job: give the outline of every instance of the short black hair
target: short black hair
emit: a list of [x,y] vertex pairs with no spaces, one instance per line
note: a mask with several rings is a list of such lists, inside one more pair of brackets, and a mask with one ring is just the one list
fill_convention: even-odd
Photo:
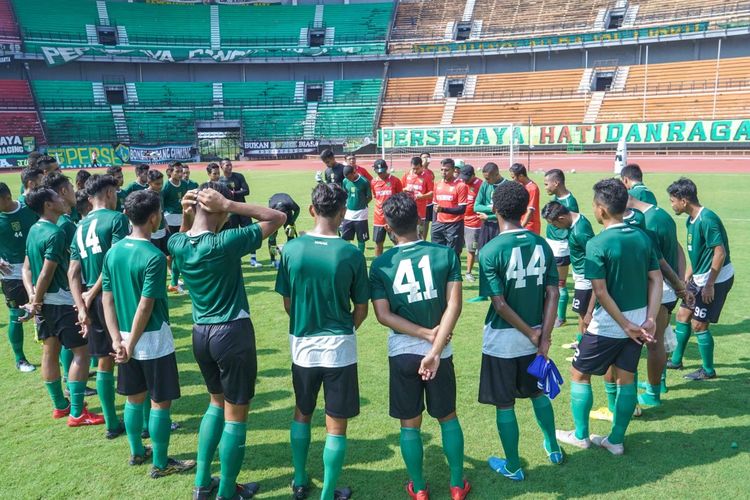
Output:
[[594,195],[594,201],[599,204],[605,207],[610,215],[620,215],[626,212],[629,195],[626,187],[619,179],[609,178],[598,181],[593,187]]
[[566,207],[557,201],[551,201],[544,206],[541,211],[541,216],[545,219],[549,221],[555,220],[562,216],[569,214],[570,210]]
[[345,154],[345,158],[356,158],[356,154],[354,152],[350,152],[350,153]]
[[53,172],[48,174],[44,177],[43,184],[44,187],[51,189],[59,193],[59,190],[65,185],[70,183],[70,179],[66,176],[58,172]]
[[232,199],[231,193],[229,189],[225,183],[209,181],[204,183],[199,186],[199,191],[207,189],[212,189],[218,192],[223,196],[228,199]]
[[528,177],[527,171],[525,165],[524,165],[520,163],[513,163],[509,169],[509,170],[513,175],[518,176],[520,175]]
[[208,163],[208,165],[206,166],[206,170],[210,175],[210,172],[214,169],[220,169],[220,165],[218,163],[212,162],[213,163]]
[[330,149],[324,149],[320,154],[320,159],[324,161],[327,159],[335,158],[335,156],[332,150]]
[[28,167],[33,168],[37,167],[36,166],[36,162],[37,162],[39,158],[43,156],[43,154],[37,151],[35,151],[28,154]]
[[76,185],[83,184],[90,178],[92,174],[86,170],[79,170],[76,175],[75,181]]
[[153,182],[163,178],[163,173],[160,171],[156,169],[150,169],[148,173],[148,182]]
[[626,178],[638,182],[642,182],[643,178],[643,174],[639,164],[629,164],[622,168],[620,175],[621,178]]
[[420,157],[424,155],[425,155],[431,158],[431,153],[425,151],[420,154]]
[[135,175],[139,175],[150,170],[150,165],[148,164],[137,164],[135,167]]
[[449,165],[453,168],[455,168],[455,163],[453,159],[451,158],[446,158],[441,161],[441,166],[444,165]]
[[499,168],[497,164],[493,162],[487,162],[482,168],[482,172],[486,174],[498,174],[499,172]]
[[690,179],[686,177],[682,177],[668,186],[667,191],[670,197],[682,200],[686,200],[691,203],[695,204],[699,204],[697,185]]
[[108,188],[111,187],[117,190],[118,186],[118,182],[110,175],[102,175],[94,174],[85,182],[85,189],[89,196],[94,197]]
[[565,183],[565,176],[562,170],[560,169],[555,168],[550,170],[545,173],[545,177],[549,177],[553,180],[563,184]]
[[126,214],[134,226],[139,226],[145,224],[150,217],[161,210],[161,199],[159,194],[150,190],[140,190],[132,193],[127,197],[124,203],[124,209]]
[[349,165],[345,165],[343,169],[343,174],[345,177],[356,172],[356,169],[353,167]]
[[25,200],[26,205],[32,210],[39,215],[43,215],[44,209],[44,204],[48,202],[52,202],[57,194],[55,191],[47,187],[39,187],[34,189],[33,189],[26,195]]
[[9,188],[7,184],[3,182],[0,182],[0,197],[11,196],[11,193]]
[[495,188],[492,199],[494,211],[506,220],[513,221],[519,221],[527,210],[529,199],[529,195],[525,187],[518,183],[514,182],[504,182]]
[[411,158],[410,163],[413,166],[422,166],[422,161],[421,157],[417,156],[415,156]]
[[122,172],[122,167],[120,166],[108,166],[106,170],[106,174],[112,176]]
[[80,214],[84,212],[86,207],[90,204],[89,196],[85,188],[80,190],[76,191],[76,209]]
[[400,192],[388,198],[383,205],[383,211],[386,221],[392,230],[398,235],[403,235],[416,230],[419,219],[416,202],[410,194],[406,192]]
[[36,167],[46,171],[49,165],[57,163],[57,160],[53,157],[46,155],[44,155],[39,157],[36,161]]
[[314,209],[317,214],[325,218],[330,218],[335,216],[345,207],[347,199],[347,193],[342,187],[334,183],[320,183],[313,189],[311,198]]
[[21,174],[21,178],[23,187],[25,187],[31,181],[44,174],[43,170],[36,167],[29,167],[22,170]]

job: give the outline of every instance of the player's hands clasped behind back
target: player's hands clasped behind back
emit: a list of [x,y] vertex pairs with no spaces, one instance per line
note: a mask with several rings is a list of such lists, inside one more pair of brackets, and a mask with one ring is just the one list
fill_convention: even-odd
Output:
[[640,325],[637,325],[629,321],[623,331],[633,340],[639,344],[648,343],[656,343],[656,340],[654,335],[656,326],[653,318],[649,318]]

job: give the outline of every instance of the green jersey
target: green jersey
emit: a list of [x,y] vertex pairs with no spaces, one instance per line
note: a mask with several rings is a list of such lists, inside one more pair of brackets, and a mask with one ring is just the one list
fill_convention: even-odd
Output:
[[623,217],[623,223],[632,226],[637,227],[643,230],[646,230],[645,215],[639,210],[634,208],[630,208]]
[[124,202],[127,197],[127,195],[130,193],[125,190],[121,189],[118,189],[117,193],[116,191],[117,198],[117,202],[115,210],[119,212],[122,212],[124,207]]
[[22,192],[19,196],[16,201],[21,205],[24,206],[26,206],[25,199],[25,193]]
[[39,218],[32,210],[25,206],[18,203],[16,209],[10,212],[0,212],[0,257],[10,264],[11,268],[10,272],[1,278],[5,280],[22,280],[22,269],[26,254],[26,241],[31,227],[36,223]]
[[589,280],[585,279],[586,248],[588,243],[594,236],[594,232],[591,224],[587,218],[581,214],[577,214],[577,218],[575,218],[571,227],[568,231],[568,238],[571,263],[573,270],[574,285],[575,289],[586,290],[591,289],[591,284]]
[[474,206],[474,211],[477,213],[482,213],[487,215],[487,221],[497,221],[496,215],[494,214],[492,197],[494,193],[495,188],[506,181],[506,179],[502,178],[498,183],[494,184],[484,181],[480,187],[476,196]]
[[26,243],[26,254],[28,258],[32,277],[32,283],[36,284],[43,267],[45,259],[57,263],[52,280],[43,299],[43,303],[54,305],[73,305],[72,295],[70,291],[66,272],[69,264],[69,244],[66,240],[66,234],[60,226],[45,219],[40,219],[30,228]]
[[[560,229],[548,223],[546,227],[546,238],[556,256],[563,256],[567,254],[557,252],[558,248],[564,252],[565,243],[567,242],[568,234],[568,230],[564,229]],[[561,197],[553,196],[552,201],[558,202],[567,208],[571,212],[579,213],[579,207],[572,193],[568,193],[568,195]]]
[[177,186],[173,185],[170,181],[166,181],[161,192],[164,217],[168,226],[180,226],[182,222],[182,210],[181,201],[188,189],[186,183],[182,182]]
[[[516,229],[503,232],[488,242],[479,255],[480,273],[479,294],[486,297],[503,296],[507,304],[531,327],[539,327],[542,323],[547,286],[557,286],[558,275],[552,250],[544,238],[526,229]],[[483,354],[501,358],[514,358],[536,353],[538,348],[522,333],[501,317],[490,303],[486,317],[483,341]]]
[[199,188],[199,184],[191,179],[190,180],[182,181],[186,184],[188,192],[190,190],[198,189]]
[[[423,241],[417,241],[396,246],[377,258],[372,264],[370,271],[370,291],[372,300],[386,299],[393,313],[423,327],[433,328],[439,324],[447,305],[447,283],[461,281],[461,265],[452,248]],[[389,356],[408,354],[425,355],[432,349],[432,343],[395,331],[391,331],[388,340]],[[453,354],[450,343],[442,352],[441,357],[446,358]]]
[[355,331],[351,304],[366,304],[369,299],[369,286],[365,258],[360,250],[338,237],[308,233],[287,243],[283,248],[275,288],[277,293],[290,299],[290,324],[289,329],[293,364],[305,367],[343,367],[357,362]]
[[75,236],[77,226],[73,221],[70,215],[66,214],[62,214],[58,220],[57,225],[64,231],[65,235],[66,245],[69,256],[70,253],[70,246]]
[[646,230],[655,235],[660,254],[674,271],[678,274],[678,244],[676,226],[674,219],[664,210],[655,205],[644,212]]
[[112,292],[120,333],[125,341],[130,338],[134,318],[142,296],[154,300],[154,307],[143,332],[131,356],[138,360],[147,360],[160,358],[174,352],[173,336],[169,324],[169,316],[166,285],[167,264],[165,255],[146,239],[126,237],[113,245],[103,258],[102,279],[102,291]]
[[134,192],[144,190],[148,188],[148,184],[143,184],[143,185],[136,181],[134,181],[128,185],[123,191],[125,193],[124,198],[127,198],[128,195]]
[[706,208],[702,207],[696,219],[688,218],[687,223],[687,247],[693,273],[692,280],[699,286],[704,286],[709,277],[713,256],[714,248],[723,244],[726,254],[723,265],[716,279],[716,283],[721,283],[731,278],[735,274],[731,263],[728,237],[722,222],[716,213]]
[[367,214],[368,204],[372,197],[372,194],[369,181],[364,176],[360,175],[355,181],[351,181],[345,178],[343,182],[343,187],[346,191],[348,196],[347,199],[345,219],[358,221],[363,220],[367,220]]
[[76,230],[75,239],[70,247],[71,260],[81,261],[81,271],[84,282],[89,288],[95,285],[101,273],[105,256],[112,246],[127,235],[129,231],[129,220],[123,213],[106,209],[97,209],[91,211],[79,224]]
[[[648,275],[650,271],[659,270],[659,264],[655,247],[646,232],[620,222],[606,228],[588,242],[586,249],[585,278],[590,280],[601,279],[605,280],[607,290],[619,309],[628,320],[639,325],[646,320],[648,300]],[[614,338],[628,338],[624,331],[601,305],[596,303],[592,321],[587,330],[591,334]]]
[[654,205],[657,205],[657,201],[655,195],[643,183],[637,183],[628,190],[628,194],[634,198],[643,202]]
[[197,324],[216,324],[225,323],[249,317],[249,308],[241,266],[241,258],[257,250],[262,244],[262,229],[257,223],[245,227],[214,233],[208,231],[196,234],[189,233],[177,233],[171,236],[168,242],[168,250],[181,272],[184,280],[191,293],[193,322]]

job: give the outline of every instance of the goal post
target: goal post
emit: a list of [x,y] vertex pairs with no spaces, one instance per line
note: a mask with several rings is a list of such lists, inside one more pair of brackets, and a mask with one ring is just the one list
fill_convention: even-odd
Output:
[[518,159],[519,147],[523,142],[522,127],[511,123],[499,124],[408,126],[383,127],[378,132],[378,146],[382,158],[390,164],[428,152],[434,157],[449,157],[472,164],[477,168],[481,168],[486,162],[492,161],[501,166],[506,163],[508,167]]

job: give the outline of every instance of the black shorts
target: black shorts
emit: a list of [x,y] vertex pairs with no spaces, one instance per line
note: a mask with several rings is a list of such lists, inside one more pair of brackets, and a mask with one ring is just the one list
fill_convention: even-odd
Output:
[[[692,279],[687,286],[688,291],[694,294],[695,298],[695,303],[693,309],[692,319],[699,322],[710,323],[718,323],[720,315],[729,292],[733,286],[734,276],[723,282],[714,284],[714,300],[709,304],[705,304],[702,299],[701,294],[702,287],[695,284]],[[683,300],[680,307],[690,309]]]
[[448,223],[434,222],[432,227],[431,240],[434,243],[446,246],[452,248],[457,255],[460,255],[464,245],[464,225],[463,221],[458,221],[460,222]]
[[223,394],[226,401],[236,405],[246,405],[254,397],[257,374],[257,361],[254,329],[249,317],[231,322],[216,324],[194,324],[192,338],[194,355],[204,379],[208,392],[212,394]]
[[180,232],[180,227],[182,226],[172,226],[171,225],[167,226],[167,228],[168,233],[167,234],[167,241]]
[[582,318],[587,312],[589,303],[593,294],[593,289],[583,290],[579,289],[575,289],[572,304],[572,308],[573,312],[579,314]]
[[632,373],[636,373],[641,352],[642,346],[630,338],[623,339],[607,337],[586,332],[580,340],[572,362],[573,367],[581,373],[592,375],[604,375],[612,364],[619,369]]
[[138,360],[131,358],[127,363],[119,365],[117,380],[117,392],[122,395],[129,396],[136,395],[148,391],[151,400],[158,403],[179,399],[181,395],[176,356],[174,352],[159,358],[147,360]]
[[452,356],[441,360],[435,379],[424,381],[418,371],[422,360],[425,356],[410,354],[403,354],[389,358],[390,383],[389,384],[390,416],[399,419],[412,419],[422,414],[425,409],[425,399],[428,414],[434,418],[440,419],[445,417],[456,411],[456,380]]
[[360,411],[360,402],[358,382],[357,363],[342,367],[333,368],[321,367],[302,367],[292,363],[292,379],[297,407],[303,415],[311,415],[315,410],[321,385],[324,391],[325,413],[333,418],[352,418],[358,415]]
[[9,309],[19,308],[28,302],[28,296],[22,280],[12,279],[4,279],[1,284],[3,293],[5,297],[6,304]]
[[670,314],[671,315],[674,310],[676,306],[678,301],[677,300],[666,303],[660,304],[663,306],[667,309],[669,315]]
[[499,226],[497,222],[493,221],[485,220],[480,231],[479,238],[477,244],[477,249],[479,250],[491,240],[499,234]]
[[434,216],[434,204],[428,204],[426,207],[425,217],[425,221],[428,223],[433,220]]
[[152,244],[154,244],[165,256],[169,256],[167,244],[168,240],[168,234],[163,237],[158,239],[151,239]]
[[71,305],[58,305],[42,304],[41,315],[36,316],[37,337],[39,341],[43,341],[48,338],[57,338],[63,346],[69,349],[73,349],[87,345],[87,339],[82,336],[80,332],[80,328],[77,324],[78,318],[75,308]]
[[556,266],[559,267],[569,266],[571,262],[569,254],[568,256],[557,257],[557,255],[555,258]]
[[376,243],[384,243],[386,236],[393,242],[393,238],[387,233],[384,226],[373,226],[372,240]]
[[352,241],[356,237],[357,241],[363,242],[369,240],[369,228],[367,220],[356,221],[348,220],[344,220],[341,225],[340,231],[341,233],[341,238],[347,241]]
[[530,398],[535,397],[542,393],[538,386],[538,379],[526,371],[536,357],[536,353],[515,358],[501,358],[483,354],[481,364],[479,393],[478,402],[488,404],[501,408],[508,408],[514,406],[516,398]]
[[89,352],[91,356],[102,357],[108,356],[113,352],[112,341],[107,329],[101,292],[95,298],[89,310],[89,317],[90,321],[88,339]]

